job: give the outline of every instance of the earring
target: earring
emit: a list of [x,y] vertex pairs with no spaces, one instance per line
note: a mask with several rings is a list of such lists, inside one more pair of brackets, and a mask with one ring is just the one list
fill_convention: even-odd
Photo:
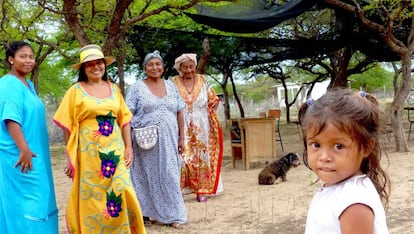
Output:
[[9,63],[12,65],[15,63],[11,62]]

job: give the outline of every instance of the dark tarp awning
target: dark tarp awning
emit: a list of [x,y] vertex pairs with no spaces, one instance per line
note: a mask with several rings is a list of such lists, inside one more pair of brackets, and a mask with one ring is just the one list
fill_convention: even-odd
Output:
[[[256,33],[271,28],[284,21],[297,16],[309,10],[316,10],[327,7],[317,0],[291,0],[283,5],[266,5],[263,0],[243,0],[243,3],[231,4],[219,7],[211,7],[199,6],[197,7],[199,14],[195,14],[185,13],[197,23],[204,24],[223,31],[238,33]],[[398,54],[390,50],[381,37],[377,33],[363,27],[360,24],[352,13],[342,12],[338,12],[337,16],[338,26],[335,31],[327,32],[326,38],[301,39],[293,40],[287,43],[293,43],[287,47],[296,52],[292,52],[288,54],[283,54],[284,59],[291,59],[309,56],[312,54],[310,47],[316,50],[321,50],[321,46],[327,51],[331,51],[351,43],[354,47],[373,59],[379,61],[396,61],[400,59]],[[407,40],[409,29],[405,28],[405,24],[411,25],[408,21],[402,26],[403,30],[399,29],[394,32],[400,40]],[[255,44],[259,43],[268,44],[271,40],[265,42],[256,39]],[[276,43],[271,46],[281,46],[281,43]],[[298,45],[292,46],[298,41]],[[329,41],[330,43],[323,42],[325,40]],[[306,46],[301,46],[303,42]],[[378,21],[378,17],[374,19]],[[296,50],[299,46],[300,50]]]
[[197,6],[199,14],[184,13],[197,23],[204,24],[223,31],[238,33],[256,33],[273,27],[284,21],[295,17],[305,12],[315,6],[318,0],[291,0],[282,5],[276,5],[268,6],[263,4],[263,1],[251,0],[249,5],[248,1],[244,0],[243,2],[246,7],[242,9],[238,9],[233,6],[219,7],[221,8],[213,7]]

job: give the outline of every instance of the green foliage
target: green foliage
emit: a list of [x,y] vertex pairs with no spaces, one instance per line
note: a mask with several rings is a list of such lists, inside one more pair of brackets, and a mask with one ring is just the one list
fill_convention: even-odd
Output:
[[[60,50],[66,50],[70,51],[70,46],[65,46],[62,36],[67,28],[62,23],[62,19],[60,15],[47,11],[38,5],[38,2],[34,0],[16,1],[6,1],[0,6],[2,10],[0,15],[3,20],[1,21],[0,40],[3,45],[6,45],[13,41],[24,40],[29,43],[33,47],[37,63],[40,63],[38,80],[39,88],[39,95],[43,98],[52,99],[56,99],[62,96],[71,83],[70,75],[66,71],[68,61],[64,59],[57,53],[50,54],[50,45],[56,45],[60,44],[61,47],[57,46]],[[7,73],[9,69],[6,65],[6,63],[2,63],[0,67],[1,75]],[[5,50],[6,46],[0,48],[1,57],[4,58]]]
[[245,84],[239,84],[237,89],[239,94],[247,99],[252,100],[255,102],[259,102],[264,100],[268,98],[273,92],[274,94],[275,87],[274,89],[275,84],[274,80],[268,77],[262,77],[260,78],[254,79],[250,81]]
[[351,82],[351,88],[354,89],[358,89],[361,87],[366,87],[366,92],[371,92],[377,89],[380,89],[384,87],[388,88],[392,88],[393,72],[388,71],[381,67],[379,63],[375,67],[361,74],[355,74],[350,76],[349,79]]
[[50,65],[50,60],[49,62],[45,62],[41,64],[40,68],[39,85],[39,96],[44,97],[53,97],[54,99],[58,99],[63,96],[63,95],[67,90],[73,82],[74,76],[74,72],[64,67],[64,64],[58,62]]
[[[60,97],[76,78],[77,73],[68,67],[77,61],[79,46],[73,37],[63,37],[68,28],[66,22],[62,21],[62,16],[51,10],[46,10],[38,6],[38,1],[34,0],[19,1],[15,0],[2,1],[0,40],[3,45],[11,40],[30,39],[32,44],[44,45],[43,51],[48,45],[54,45],[59,52],[51,54],[40,67],[39,84],[39,92],[41,96],[47,96]],[[164,37],[160,37],[155,34],[143,37],[144,32],[132,28],[127,34],[134,36],[127,39],[125,71],[134,70],[133,74],[137,74],[146,53],[158,48],[167,62],[168,70],[165,74],[172,75],[177,73],[172,69],[173,61],[181,52],[194,52],[201,56],[202,51],[201,43],[204,36],[187,35],[183,32],[201,32],[216,35],[236,35],[231,33],[222,32],[201,24],[197,24],[179,10],[174,9],[147,17],[143,17],[148,12],[167,5],[178,6],[188,4],[189,0],[161,0],[157,1],[133,1],[124,16],[116,16],[123,18],[119,23],[125,26],[131,19],[142,17],[144,19],[136,21],[135,25],[182,30],[183,34],[178,31]],[[237,36],[276,38],[283,36],[283,38],[310,38],[316,35],[323,35],[332,25],[332,10],[308,11],[294,20],[285,22],[277,27],[255,34],[237,34]],[[78,10],[80,23],[87,36],[95,43],[103,45],[108,38],[108,27],[114,18],[113,13],[118,1],[78,1]],[[250,54],[246,53],[249,49],[245,47],[234,36],[220,39],[210,38],[212,53],[207,69],[212,73],[225,72],[222,65],[231,64],[233,71],[250,66],[245,64],[252,61],[248,60],[258,54]],[[358,86],[366,84],[368,89],[378,86],[391,85],[391,76],[386,71],[376,73],[372,71],[363,74],[351,76],[352,85]],[[262,78],[246,83],[254,87],[250,92],[243,91],[244,85],[240,85],[240,93],[248,93],[253,99],[258,100],[266,95],[267,84],[258,85]],[[252,0],[248,1],[238,0],[237,3],[247,6],[234,9],[234,14],[250,7],[251,3],[261,1],[268,5],[281,4],[288,1]],[[301,82],[311,80],[310,75],[289,67],[290,80]],[[63,1],[39,1],[45,4],[49,9],[62,10]],[[205,1],[200,5],[213,6],[232,5],[234,3],[220,2],[209,3]],[[390,5],[403,2],[394,0],[372,2]],[[251,71],[234,78],[240,81],[244,77],[250,77]],[[7,69],[3,62],[0,66],[0,72],[6,73]],[[115,69],[110,69],[110,75],[116,78]],[[264,53],[272,55],[276,54],[268,48]],[[197,13],[196,7],[184,11]],[[0,53],[4,59],[4,52],[0,47]],[[221,86],[217,85],[217,92],[221,92]],[[408,15],[414,12],[403,12]],[[112,54],[117,55],[116,49]]]
[[[366,13],[371,16],[377,17],[380,15],[382,16],[382,20],[385,21],[384,17],[398,17],[397,21],[402,21],[413,18],[414,13],[413,9],[414,5],[414,1],[400,0],[377,0],[373,1],[369,1],[369,4],[364,4],[363,8]],[[396,10],[403,5],[412,6],[410,7],[404,7],[402,11]],[[390,15],[384,15],[385,12]]]

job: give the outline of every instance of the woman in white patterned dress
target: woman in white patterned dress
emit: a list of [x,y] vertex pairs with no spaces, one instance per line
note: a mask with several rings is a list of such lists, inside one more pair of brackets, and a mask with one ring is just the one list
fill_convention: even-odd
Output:
[[132,179],[138,198],[140,202],[145,223],[148,226],[154,220],[165,224],[175,228],[184,228],[184,225],[187,221],[187,214],[180,187],[180,165],[179,152],[183,147],[183,140],[182,136],[183,126],[183,110],[186,106],[173,83],[161,77],[164,71],[164,63],[158,51],[146,55],[143,63],[146,74],[145,78],[136,82],[127,92],[126,101],[127,105],[133,114],[133,118],[131,124],[132,128],[140,128],[152,125],[157,125],[158,133],[158,139],[157,144],[153,148],[146,150],[138,147],[133,138],[134,154],[135,159],[132,167],[131,174]]
[[180,75],[171,78],[186,104],[186,108],[184,112],[184,149],[181,157],[184,162],[181,168],[181,186],[183,194],[191,193],[195,193],[197,201],[202,202],[206,202],[209,195],[215,195],[223,191],[223,187],[220,174],[223,154],[223,143],[222,130],[220,126],[220,122],[216,112],[220,100],[214,89],[208,82],[203,75],[196,73],[197,60],[196,59],[196,54],[186,53],[176,58],[174,67]]

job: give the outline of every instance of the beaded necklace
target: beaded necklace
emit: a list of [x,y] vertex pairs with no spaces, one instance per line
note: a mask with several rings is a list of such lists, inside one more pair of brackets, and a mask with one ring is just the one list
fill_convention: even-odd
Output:
[[196,96],[192,94],[194,93],[193,92],[195,87],[196,82],[195,79],[197,78],[192,78],[192,83],[191,87],[187,87],[184,82],[184,78],[180,78],[182,79],[181,82],[185,89],[187,93],[186,97],[184,99],[185,103],[188,105],[188,109],[191,113],[192,109],[192,103],[196,100]]

